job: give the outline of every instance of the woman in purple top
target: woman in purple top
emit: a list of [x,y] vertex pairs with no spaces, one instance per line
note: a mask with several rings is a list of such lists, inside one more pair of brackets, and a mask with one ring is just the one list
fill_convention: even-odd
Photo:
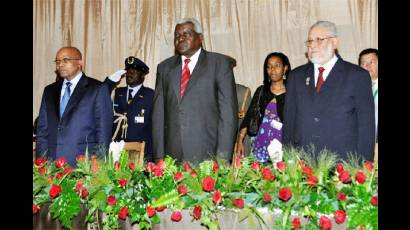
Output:
[[265,162],[269,160],[268,147],[271,142],[275,139],[282,143],[282,129],[283,113],[286,89],[285,86],[285,81],[287,74],[290,72],[291,68],[288,57],[282,53],[274,52],[276,53],[270,53],[266,58],[264,64],[264,81],[262,86],[259,86],[253,96],[250,106],[240,127],[240,134],[237,142],[236,157],[244,157],[244,146],[243,141],[245,136],[249,135],[248,131],[250,120],[256,116],[255,109],[258,109],[261,115],[258,119],[258,133],[253,139],[252,151],[255,155],[258,161]]

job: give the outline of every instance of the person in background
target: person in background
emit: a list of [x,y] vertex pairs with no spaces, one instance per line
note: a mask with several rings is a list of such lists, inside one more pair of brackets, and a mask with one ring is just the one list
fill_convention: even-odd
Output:
[[83,64],[81,52],[75,47],[63,47],[57,52],[55,60],[58,75],[63,79],[46,86],[44,90],[40,107],[36,139],[36,157],[44,155],[51,159],[58,159],[63,156],[70,165],[75,166],[77,155],[84,154],[87,148],[90,153],[102,153],[106,155],[111,138],[113,113],[111,98],[108,92],[101,82],[85,75],[82,71]]
[[283,139],[285,144],[299,148],[309,148],[313,145],[315,154],[325,149],[337,154],[338,160],[349,160],[349,152],[368,160],[372,159],[375,136],[375,129],[374,106],[369,73],[356,65],[345,61],[335,53],[339,42],[335,23],[327,21],[318,21],[310,27],[306,43],[309,62],[291,71],[287,84],[287,92],[285,102]]
[[[238,156],[244,156],[244,146],[243,141],[246,135],[254,136],[249,131],[250,120],[257,119],[258,123],[258,130],[253,142],[252,151],[256,158],[260,162],[266,162],[271,158],[277,158],[277,156],[271,156],[268,151],[269,145],[276,140],[281,143],[282,141],[282,132],[283,114],[286,90],[285,83],[286,77],[291,70],[291,66],[288,57],[282,53],[275,52],[269,54],[265,59],[263,67],[264,77],[263,85],[258,87],[254,95],[253,95],[251,104],[240,127],[240,132],[237,144],[237,152]],[[259,110],[259,114],[255,114],[255,110]]]
[[203,37],[202,28],[199,22],[193,18],[185,18],[177,22],[174,33],[174,42],[176,55],[161,62],[158,66],[155,87],[153,115],[153,136],[154,156],[155,160],[163,158],[166,154],[171,156],[179,162],[187,161],[197,163],[209,159],[222,159],[231,162],[237,128],[237,121],[238,105],[236,94],[234,75],[228,58],[224,55],[207,51],[202,48]]
[[378,141],[378,109],[378,49],[368,48],[360,52],[359,57],[359,64],[360,66],[368,71],[370,75],[372,83],[372,89],[375,107],[375,111],[376,139],[376,144]]
[[144,159],[149,162],[153,160],[152,133],[152,113],[154,90],[143,85],[146,76],[149,72],[149,68],[143,61],[133,56],[131,56],[125,59],[125,70],[119,70],[108,77],[104,83],[109,84],[110,92],[121,79],[125,75],[127,86],[118,88],[115,90],[113,107],[115,112],[114,117],[115,125],[113,135],[113,140],[118,141],[123,140],[126,142],[145,141],[145,150]]
[[[239,130],[240,124],[241,124],[250,105],[251,99],[251,95],[252,96],[250,88],[241,84],[236,83],[236,88],[238,104],[238,129],[236,137],[236,140],[240,139],[239,138]],[[246,156],[250,154],[250,140],[249,136],[246,136],[244,140],[244,144],[245,148],[244,155]],[[232,68],[236,67],[236,61],[233,57],[227,56],[228,57],[231,64]],[[233,150],[236,151],[236,148]]]

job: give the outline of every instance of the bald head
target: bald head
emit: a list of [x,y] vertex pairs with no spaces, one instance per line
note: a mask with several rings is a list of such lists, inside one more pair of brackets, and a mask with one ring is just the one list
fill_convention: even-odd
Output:
[[61,77],[67,79],[67,80],[71,80],[78,74],[82,71],[82,56],[80,51],[75,47],[63,47],[61,48],[60,48],[56,55],[56,70]]

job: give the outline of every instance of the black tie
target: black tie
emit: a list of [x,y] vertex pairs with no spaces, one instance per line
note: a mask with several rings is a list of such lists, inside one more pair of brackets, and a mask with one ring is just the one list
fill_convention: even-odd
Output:
[[132,93],[133,89],[129,89],[128,100],[128,104],[131,104],[133,97],[132,98]]

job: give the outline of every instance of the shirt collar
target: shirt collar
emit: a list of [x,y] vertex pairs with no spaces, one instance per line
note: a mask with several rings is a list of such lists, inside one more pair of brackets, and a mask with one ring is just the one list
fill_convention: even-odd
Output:
[[[196,63],[198,59],[201,52],[201,49],[203,48],[199,48],[189,59],[191,60],[190,63]],[[181,59],[183,64],[185,60],[185,59],[189,58],[183,55],[181,55]]]
[[315,71],[320,67],[322,66],[325,70],[326,71],[330,71],[333,67],[337,61],[338,59],[339,58],[335,55],[333,55],[333,57],[326,63],[324,65],[314,64]]

